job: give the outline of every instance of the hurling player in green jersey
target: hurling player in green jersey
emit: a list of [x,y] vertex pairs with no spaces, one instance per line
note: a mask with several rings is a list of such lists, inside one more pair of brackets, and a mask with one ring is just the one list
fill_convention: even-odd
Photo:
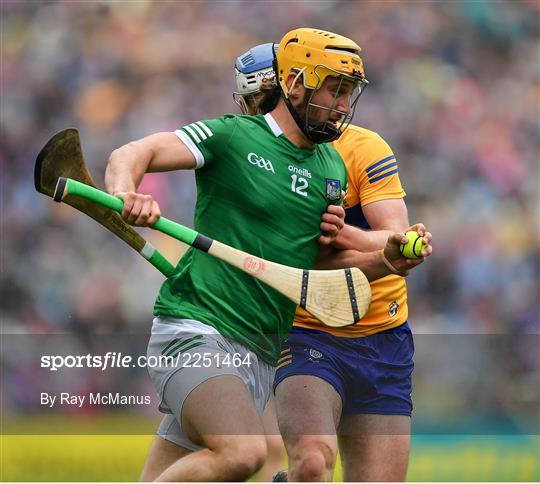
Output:
[[[321,235],[320,226],[328,233],[321,242],[330,243],[342,224],[341,192],[348,186],[343,160],[327,142],[338,137],[341,128],[349,122],[365,81],[358,45],[345,37],[313,29],[296,29],[282,39],[276,65],[284,92],[276,107],[265,116],[253,117],[230,115],[189,124],[171,133],[157,133],[123,146],[111,154],[106,173],[107,190],[125,200],[123,218],[135,225],[146,226],[155,223],[161,211],[151,196],[135,192],[146,172],[196,168],[197,198],[194,222],[196,231],[267,260],[306,269],[314,267]],[[200,251],[189,249],[177,266],[176,273],[163,284],[155,304],[153,328],[148,348],[149,356],[169,358],[162,366],[148,369],[160,399],[160,409],[165,415],[141,476],[142,480],[189,481],[245,481],[263,465],[266,455],[266,444],[260,416],[270,393],[280,343],[291,328],[295,305],[273,290],[236,269]],[[398,251],[404,235],[394,234],[387,243],[386,262],[377,251],[361,268],[371,280],[391,273],[386,263],[394,265],[393,270],[404,271],[418,263],[403,259]],[[305,30],[314,33],[308,43],[300,41]]]

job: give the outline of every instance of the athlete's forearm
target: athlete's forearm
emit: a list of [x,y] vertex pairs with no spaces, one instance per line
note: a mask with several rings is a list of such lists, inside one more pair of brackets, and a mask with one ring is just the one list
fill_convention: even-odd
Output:
[[364,252],[360,252],[356,250],[342,250],[336,251],[330,255],[320,256],[317,261],[317,269],[329,270],[334,269],[339,269],[351,267],[357,267],[363,271],[369,281],[372,281],[390,275],[391,273],[387,266],[383,262],[380,251]]
[[147,149],[136,142],[131,142],[113,151],[110,155],[105,175],[105,182],[106,188],[109,193],[130,192],[135,192],[148,168],[152,158],[153,154],[151,150]]
[[364,252],[379,250],[384,247],[389,236],[394,232],[391,230],[372,230],[368,231],[349,225],[345,225],[340,231],[334,242],[334,247],[341,249],[352,249]]
[[371,228],[371,230],[365,230],[354,226],[346,225],[340,232],[334,243],[334,247],[342,249],[355,249],[365,252],[374,251],[385,247],[388,237],[394,233],[404,233],[409,224],[407,209],[403,199],[386,199],[364,205],[362,209],[365,219]]

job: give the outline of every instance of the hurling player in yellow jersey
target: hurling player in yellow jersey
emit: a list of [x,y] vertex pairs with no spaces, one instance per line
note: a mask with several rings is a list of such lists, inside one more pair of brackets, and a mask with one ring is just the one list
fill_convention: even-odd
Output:
[[[408,314],[406,286],[403,276],[396,274],[372,282],[372,302],[369,313],[357,325],[337,329],[325,327],[299,307],[295,317],[294,327],[283,349],[278,365],[274,385],[280,431],[283,435],[289,459],[290,481],[309,481],[330,480],[339,447],[346,481],[402,481],[406,479],[410,440],[411,395],[414,345],[407,321]],[[375,132],[359,127],[350,125],[333,144],[344,160],[348,171],[349,187],[345,203],[347,224],[333,244],[340,249],[355,249],[367,252],[383,248],[390,233],[407,231],[409,224],[396,158],[388,144]],[[267,113],[279,97],[279,88],[272,65],[276,45],[264,44],[255,47],[238,58],[235,65],[237,90],[233,97],[245,114]],[[425,231],[424,227],[419,224],[415,228]],[[361,261],[362,255],[358,253],[354,256]],[[282,472],[278,480],[286,480]]]

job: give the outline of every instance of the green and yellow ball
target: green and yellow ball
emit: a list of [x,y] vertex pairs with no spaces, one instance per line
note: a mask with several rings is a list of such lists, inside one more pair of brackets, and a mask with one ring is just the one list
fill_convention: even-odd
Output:
[[414,259],[422,257],[422,250],[426,247],[423,241],[422,236],[417,232],[413,231],[409,231],[405,234],[409,241],[405,244],[401,244],[400,247],[401,254],[405,257],[409,259]]

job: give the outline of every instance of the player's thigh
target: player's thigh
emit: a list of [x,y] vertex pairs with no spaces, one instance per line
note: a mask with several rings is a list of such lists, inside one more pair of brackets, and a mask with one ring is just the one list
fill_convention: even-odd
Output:
[[410,417],[406,415],[391,415],[347,414],[342,416],[338,431],[339,446],[343,469],[343,476],[345,481],[402,481],[406,479],[408,465],[410,445]]
[[321,378],[310,375],[294,375],[283,379],[277,386],[275,390],[277,415],[280,430],[285,440],[297,439],[303,436],[310,435],[316,436],[335,435],[341,412],[342,404],[340,396],[331,384]]
[[[147,355],[157,357],[164,355],[170,357],[164,363],[148,369],[160,398],[160,411],[172,413],[179,425],[165,429],[161,426],[158,434],[167,440],[193,451],[200,450],[212,440],[214,447],[219,444],[211,435],[235,436],[239,434],[264,435],[259,417],[271,391],[274,369],[243,346],[226,338],[200,322],[188,320],[169,320],[165,321],[155,318]],[[234,364],[237,359],[243,364]]]
[[182,431],[195,443],[216,450],[227,444],[227,439],[231,445],[238,445],[236,437],[246,437],[243,441],[257,443],[261,437],[264,441],[264,431],[260,415],[257,410],[250,394],[241,378],[233,375],[221,375],[206,380],[194,389],[185,400],[181,412]]
[[151,445],[145,464],[141,473],[140,480],[146,482],[153,481],[167,468],[179,459],[191,453],[191,451],[173,443],[159,436],[156,436]]

